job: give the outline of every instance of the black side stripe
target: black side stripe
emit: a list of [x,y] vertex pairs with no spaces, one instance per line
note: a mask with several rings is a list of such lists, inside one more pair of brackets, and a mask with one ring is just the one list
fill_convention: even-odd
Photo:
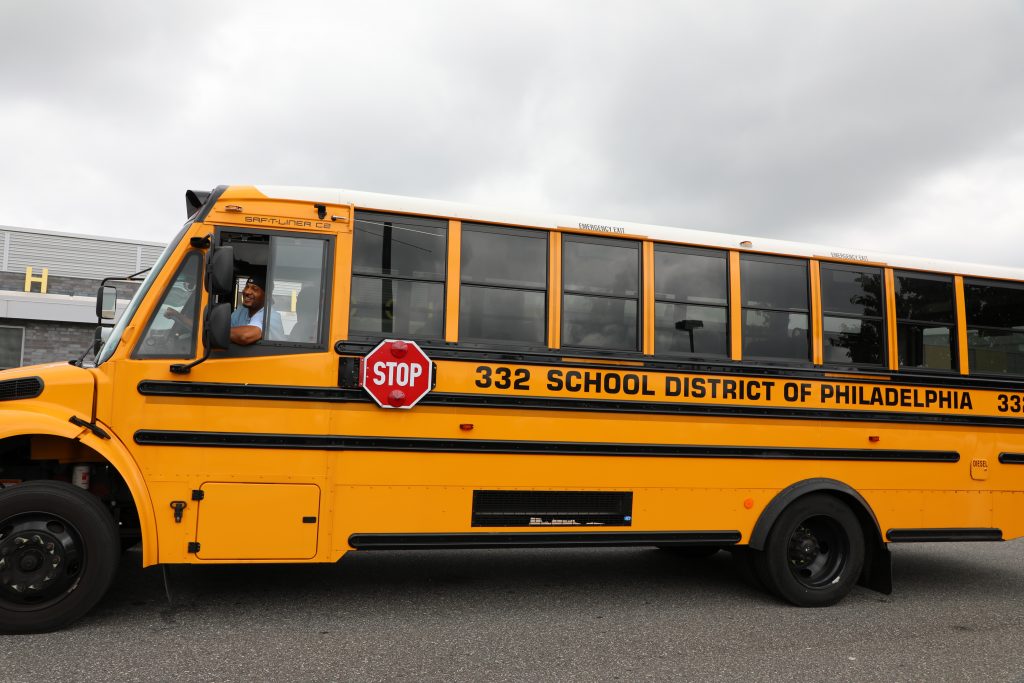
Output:
[[890,529],[885,533],[890,542],[966,542],[1003,541],[1003,534],[1000,528],[908,528],[906,529]]
[[359,533],[349,536],[349,546],[361,550],[444,549],[521,548],[601,546],[647,546],[654,545],[679,546],[718,546],[733,545],[739,542],[741,535],[739,531],[694,531],[690,532],[502,532],[436,534],[432,533],[412,534],[381,534]]
[[205,447],[353,451],[393,451],[543,455],[574,455],[620,457],[774,459],[927,462],[956,463],[961,455],[954,451],[797,448],[620,443],[565,442],[377,437],[353,436],[140,430],[134,434],[134,441],[141,445],[168,445],[188,447]]
[[[1024,418],[909,413],[905,412],[790,408],[763,406],[705,405],[595,399],[572,399],[514,396],[493,396],[432,392],[422,399],[418,405],[462,407],[657,414],[696,416],[758,417],[769,419],[798,419],[870,422],[897,422],[907,424],[925,424],[1024,427]],[[227,383],[183,382],[157,380],[142,380],[137,387],[142,395],[253,400],[272,400],[347,403],[372,403],[372,399],[362,390],[331,387],[311,387],[280,385],[254,385]]]
[[364,391],[329,387],[321,387],[202,382],[191,382],[156,380],[142,380],[136,387],[141,395],[241,399],[249,400],[254,399],[331,402],[348,402],[368,400],[372,400]]
[[1024,465],[1024,454],[1020,453],[1000,453],[999,458],[999,462],[1003,464],[1016,465]]

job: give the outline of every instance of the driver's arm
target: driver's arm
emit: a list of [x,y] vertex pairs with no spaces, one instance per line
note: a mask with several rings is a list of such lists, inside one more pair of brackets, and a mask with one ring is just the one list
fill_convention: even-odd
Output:
[[232,327],[230,331],[230,342],[240,345],[250,345],[260,340],[262,336],[262,328],[258,326],[248,325]]
[[164,312],[164,317],[165,317],[181,324],[191,327],[192,321],[191,317],[180,311],[174,310],[173,308],[167,307]]

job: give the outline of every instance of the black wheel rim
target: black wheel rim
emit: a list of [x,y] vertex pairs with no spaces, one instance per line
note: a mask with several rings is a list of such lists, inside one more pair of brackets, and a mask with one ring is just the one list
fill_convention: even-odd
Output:
[[0,521],[0,599],[9,609],[30,610],[44,608],[62,599],[77,587],[85,567],[84,545],[76,528],[61,517],[46,513],[34,512],[19,515]]
[[848,536],[842,527],[832,518],[823,516],[815,516],[802,521],[794,530],[790,537],[787,552],[787,563],[794,578],[801,584],[809,588],[823,588],[836,582],[842,577],[849,555],[850,545]]

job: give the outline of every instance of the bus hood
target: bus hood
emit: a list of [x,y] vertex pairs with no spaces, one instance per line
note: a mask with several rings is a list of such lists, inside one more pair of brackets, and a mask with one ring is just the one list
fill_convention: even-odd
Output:
[[16,368],[0,372],[0,437],[19,433],[25,412],[39,412],[48,414],[62,422],[68,422],[73,416],[91,422],[95,381],[90,371],[63,362]]

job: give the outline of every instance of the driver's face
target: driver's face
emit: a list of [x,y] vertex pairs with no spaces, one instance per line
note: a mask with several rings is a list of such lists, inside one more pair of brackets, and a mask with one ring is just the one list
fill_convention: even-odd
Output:
[[251,311],[257,311],[264,307],[265,297],[264,289],[250,281],[245,284],[242,294],[242,304]]

